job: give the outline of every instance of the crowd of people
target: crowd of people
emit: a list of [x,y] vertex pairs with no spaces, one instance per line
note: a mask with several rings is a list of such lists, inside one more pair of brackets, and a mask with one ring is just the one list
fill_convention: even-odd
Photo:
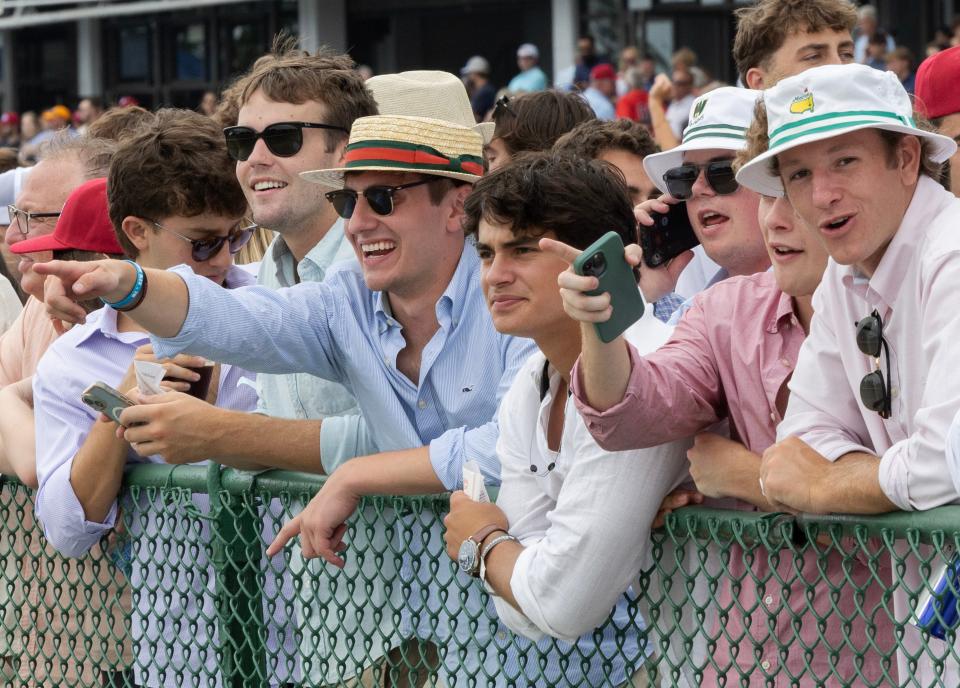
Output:
[[[960,387],[952,375],[960,316],[949,304],[960,281],[960,175],[950,175],[960,133],[960,45],[931,54],[911,78],[867,64],[878,55],[876,15],[845,0],[761,0],[739,10],[733,54],[741,85],[711,84],[690,50],[679,52],[669,79],[635,50],[624,50],[618,72],[583,39],[567,88],[549,88],[533,44],[517,50],[520,72],[503,95],[491,85],[487,60],[471,57],[461,75],[421,70],[364,78],[349,56],[324,49],[313,55],[281,40],[202,112],[89,105],[74,131],[67,110],[42,142],[22,142],[37,163],[0,173],[0,194],[7,193],[5,250],[20,261],[3,297],[7,319],[0,345],[0,471],[36,488],[34,511],[48,541],[61,553],[81,558],[120,524],[124,472],[132,463],[217,463],[242,470],[287,469],[328,476],[315,498],[263,543],[277,590],[290,586],[284,549],[357,573],[343,549],[363,547],[366,535],[348,529],[364,496],[452,493],[444,524],[425,527],[423,540],[446,550],[464,576],[480,578],[502,623],[529,642],[486,653],[488,628],[472,629],[466,652],[446,649],[463,627],[438,628],[409,610],[370,649],[336,637],[316,640],[314,652],[359,651],[355,675],[320,676],[318,685],[363,678],[382,657],[406,656],[406,644],[435,646],[447,685],[465,685],[498,662],[574,685],[645,685],[655,680],[629,594],[650,555],[650,531],[674,508],[706,502],[749,511],[874,514],[960,503]],[[887,600],[891,568],[807,550],[793,579],[787,567],[731,555],[729,580],[716,593],[731,618],[699,682],[714,686],[764,675],[872,683],[910,671],[922,685],[960,682],[958,661],[906,663],[935,640],[874,610],[908,605],[899,593]],[[596,328],[619,315],[597,278],[574,269],[578,256],[613,231],[637,280],[644,315],[612,340]],[[126,681],[139,686],[178,686],[174,666],[213,677],[218,665],[202,633],[183,646],[134,645],[139,661]],[[177,601],[137,599],[135,583],[151,577],[135,557],[129,571],[133,638],[176,636],[179,620],[195,612]],[[681,203],[699,245],[651,268],[638,239]],[[481,585],[443,596],[451,569],[410,583],[451,615],[483,605]],[[81,400],[96,381],[134,401],[113,420]],[[265,608],[270,649],[287,646],[289,619],[279,607]],[[467,469],[500,488],[495,504],[463,493]],[[203,596],[208,582],[186,571],[163,584]],[[852,582],[842,589],[808,583],[824,565]],[[360,627],[374,618],[366,588],[353,598]],[[758,605],[770,616],[759,640],[745,632]],[[300,683],[294,668],[272,666],[271,685]],[[772,576],[796,582],[770,597],[757,582]],[[149,364],[162,366],[162,390],[144,388]],[[562,650],[581,647],[583,662],[561,660]],[[165,526],[160,518],[140,524],[144,537]],[[830,613],[850,622],[822,627]],[[898,667],[883,660],[898,648]]]

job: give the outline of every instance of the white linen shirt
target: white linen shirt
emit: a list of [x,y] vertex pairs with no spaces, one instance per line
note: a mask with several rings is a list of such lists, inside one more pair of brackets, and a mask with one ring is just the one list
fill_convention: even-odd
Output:
[[[946,435],[960,404],[960,378],[955,373],[960,360],[960,310],[957,306],[957,291],[960,287],[960,200],[924,175],[898,228],[871,279],[831,260],[813,298],[814,316],[809,335],[802,347],[790,386],[791,394],[785,418],[778,428],[778,441],[795,435],[831,461],[851,452],[866,452],[880,456],[879,483],[885,495],[901,510],[923,510],[960,501],[960,497],[949,476],[945,454]],[[855,323],[876,309],[883,320],[883,335],[889,346],[893,414],[886,420],[862,405],[859,393],[860,380],[875,369],[874,361],[859,350],[855,338]],[[881,370],[886,378],[886,354],[881,360]]]
[[[496,448],[502,464],[502,483],[497,503],[507,516],[511,532],[525,548],[517,560],[509,585],[524,614],[497,596],[493,598],[501,620],[514,631],[535,639],[541,634],[572,640],[603,623],[628,586],[636,580],[648,554],[650,527],[664,496],[687,476],[686,439],[646,449],[611,452],[599,448],[577,411],[572,397],[568,397],[559,452],[549,449],[546,436],[552,404],[562,377],[553,367],[549,368],[549,389],[541,400],[541,379],[546,358],[539,352],[528,360],[503,400],[499,413],[500,437]],[[627,339],[643,354],[652,352],[667,340],[672,329],[655,319],[652,308],[647,308],[643,318],[627,332]]]

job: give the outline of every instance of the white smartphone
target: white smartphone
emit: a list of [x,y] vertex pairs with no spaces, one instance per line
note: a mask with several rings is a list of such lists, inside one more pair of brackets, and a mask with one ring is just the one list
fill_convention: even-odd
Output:
[[120,425],[120,413],[127,407],[135,405],[133,401],[118,391],[102,382],[95,382],[82,392],[81,400],[96,411],[105,415]]

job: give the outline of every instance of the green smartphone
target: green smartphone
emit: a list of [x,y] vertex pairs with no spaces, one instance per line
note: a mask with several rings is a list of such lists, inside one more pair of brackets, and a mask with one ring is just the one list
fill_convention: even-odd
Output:
[[618,233],[611,230],[582,252],[572,264],[576,274],[598,277],[600,288],[586,293],[590,295],[598,295],[608,291],[611,295],[612,315],[606,322],[595,323],[596,332],[601,341],[608,343],[614,340],[634,323],[641,318],[644,312],[644,305],[634,270],[627,262],[624,256],[624,245]]

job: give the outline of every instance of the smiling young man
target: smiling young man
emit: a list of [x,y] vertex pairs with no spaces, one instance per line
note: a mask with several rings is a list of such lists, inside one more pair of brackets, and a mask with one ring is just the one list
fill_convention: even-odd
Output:
[[[544,634],[565,640],[547,655],[542,684],[591,686],[649,685],[637,620],[630,617],[627,588],[635,580],[648,553],[650,526],[662,497],[685,476],[684,450],[690,442],[678,442],[644,450],[605,452],[591,438],[568,393],[570,370],[580,351],[579,324],[565,314],[556,286],[557,277],[567,266],[564,260],[540,249],[539,239],[550,238],[584,249],[609,230],[617,231],[628,244],[635,239],[635,222],[623,182],[610,165],[562,154],[525,154],[481,181],[467,201],[465,227],[476,236],[481,263],[481,281],[495,327],[502,333],[534,339],[540,350],[520,371],[498,410],[501,430],[496,450],[502,465],[502,484],[496,504],[480,504],[457,492],[451,498],[451,513],[445,518],[447,553],[455,560],[468,537],[479,543],[483,566],[467,573],[481,576],[493,592],[498,615],[512,630],[538,640]],[[670,331],[647,311],[642,329],[631,330],[631,341],[647,353],[666,341]],[[574,642],[585,658],[582,678],[562,668]],[[530,666],[527,677],[536,682],[538,667]]]
[[[960,334],[960,316],[953,306],[960,281],[960,201],[934,181],[941,165],[958,148],[952,139],[916,127],[910,98],[894,74],[859,65],[820,67],[783,81],[764,93],[753,133],[766,139],[768,150],[740,169],[738,181],[766,194],[785,196],[827,249],[832,260],[812,303],[817,314],[790,383],[790,404],[778,431],[779,443],[765,451],[760,474],[769,500],[777,507],[810,512],[870,513],[926,509],[960,501],[949,474],[945,453],[947,431],[960,402],[955,341]],[[902,643],[908,654],[927,647],[939,657],[946,646],[907,627]],[[922,675],[955,684],[957,665],[949,661],[946,669],[925,661],[912,663]],[[894,593],[896,619],[906,619],[910,614],[901,587]],[[918,571],[905,571],[906,586],[919,585]],[[813,103],[812,109],[792,107],[800,100]],[[910,669],[901,655],[901,677]]]
[[[533,342],[495,332],[478,284],[479,260],[465,239],[461,224],[463,201],[482,171],[482,136],[469,128],[427,118],[378,116],[357,119],[353,126],[342,167],[307,174],[331,189],[328,198],[348,223],[345,232],[360,262],[341,266],[320,283],[306,282],[276,292],[261,287],[227,292],[181,268],[169,272],[148,270],[149,291],[130,316],[165,340],[154,340],[159,355],[169,355],[183,350],[268,373],[308,372],[343,384],[356,398],[363,416],[374,420],[369,429],[381,453],[350,460],[335,471],[304,511],[285,526],[270,551],[271,555],[299,533],[304,556],[344,564],[337,551],[361,496],[371,494],[424,494],[459,488],[466,457],[476,460],[488,481],[500,480],[495,445],[498,430],[494,418],[501,396],[533,349]],[[128,264],[115,262],[79,265],[53,262],[46,270],[59,276],[67,290],[49,300],[54,313],[75,320],[83,317],[68,297],[95,294],[116,302],[136,287],[135,273]],[[459,664],[451,633],[467,633],[463,627],[430,628],[426,614],[409,619],[411,635],[436,640],[451,672],[476,670],[476,647],[468,648],[468,659]],[[437,579],[417,580],[414,595],[430,606],[459,605],[459,600],[438,601]],[[416,559],[423,550],[406,542],[403,556]],[[434,528],[423,540],[439,540],[439,528]],[[410,155],[411,150],[431,149],[429,155]],[[483,605],[472,592],[470,604]]]

